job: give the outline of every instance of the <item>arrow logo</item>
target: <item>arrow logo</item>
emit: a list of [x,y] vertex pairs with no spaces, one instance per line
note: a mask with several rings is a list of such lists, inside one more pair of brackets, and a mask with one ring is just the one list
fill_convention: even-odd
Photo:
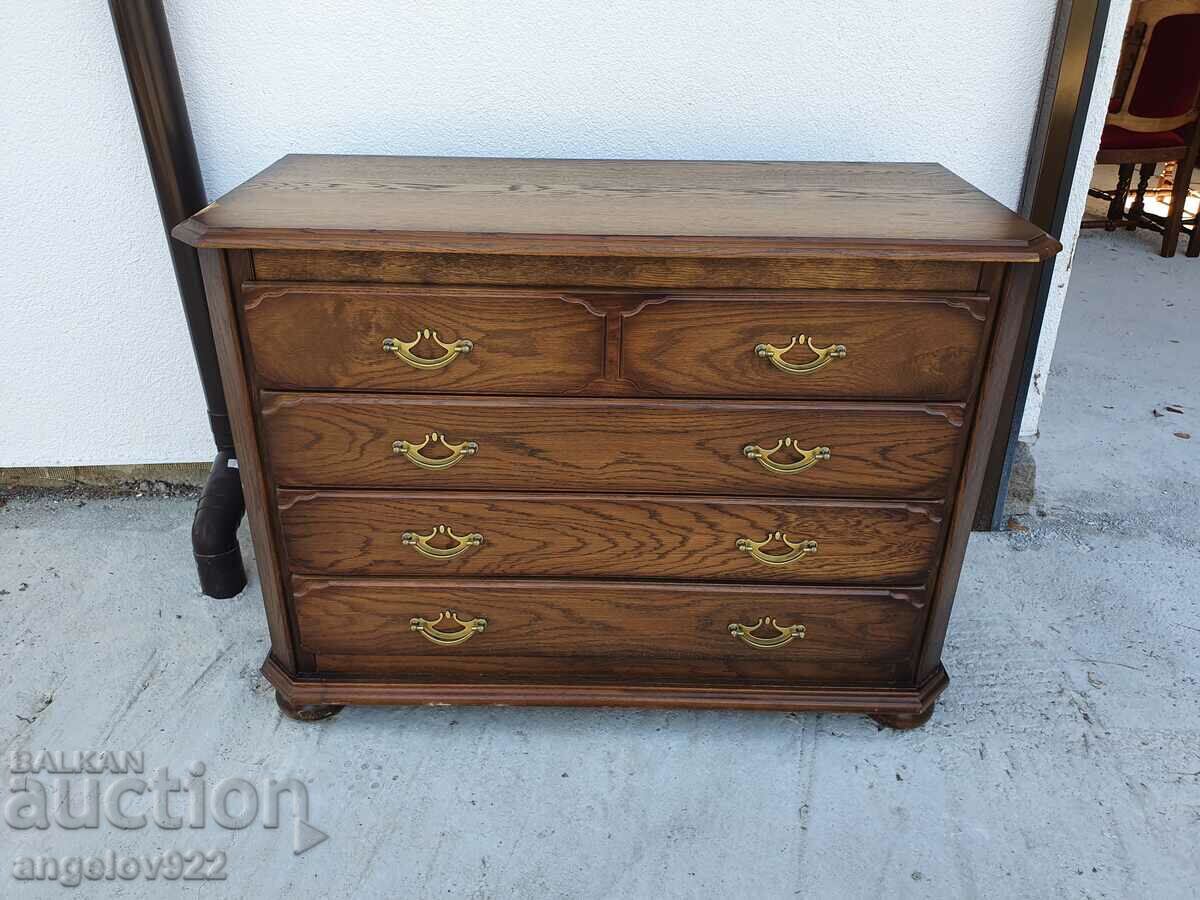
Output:
[[300,855],[328,839],[328,835],[300,818],[295,818],[294,823],[294,832],[293,837],[294,855]]

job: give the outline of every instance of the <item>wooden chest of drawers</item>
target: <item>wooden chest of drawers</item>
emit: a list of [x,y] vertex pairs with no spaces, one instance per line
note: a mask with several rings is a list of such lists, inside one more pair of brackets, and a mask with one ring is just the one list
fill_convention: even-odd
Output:
[[348,703],[519,703],[860,711],[898,728],[922,723],[948,680],[939,658],[984,464],[1025,318],[1029,276],[1057,243],[937,165],[640,162],[288,156],[177,228],[176,236],[199,247],[270,627],[271,652],[264,667],[289,715],[320,718]]

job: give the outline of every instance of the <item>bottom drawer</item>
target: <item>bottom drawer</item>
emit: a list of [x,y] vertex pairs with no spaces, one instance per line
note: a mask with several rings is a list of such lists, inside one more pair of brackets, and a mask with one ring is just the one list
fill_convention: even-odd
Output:
[[925,618],[925,595],[920,589],[798,588],[608,582],[393,579],[375,578],[333,579],[296,576],[292,585],[301,648],[314,656],[318,672],[356,675],[385,674],[467,681],[545,677],[806,682],[829,684],[896,684],[911,681]]

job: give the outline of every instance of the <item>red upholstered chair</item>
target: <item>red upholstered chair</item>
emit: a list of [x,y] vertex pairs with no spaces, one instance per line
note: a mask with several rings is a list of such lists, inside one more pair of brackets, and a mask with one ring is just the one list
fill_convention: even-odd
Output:
[[[1114,192],[1091,190],[1089,194],[1110,201],[1107,220],[1084,223],[1085,227],[1146,227],[1163,234],[1162,257],[1174,256],[1183,222],[1185,203],[1200,148],[1200,0],[1135,0],[1126,33],[1118,75],[1096,162],[1119,166],[1118,184]],[[1150,214],[1143,207],[1148,183],[1159,163],[1177,162],[1169,213],[1165,216]],[[1200,256],[1200,229],[1193,220],[1187,255]],[[1125,209],[1135,165],[1140,165],[1140,177],[1134,200],[1127,213]]]

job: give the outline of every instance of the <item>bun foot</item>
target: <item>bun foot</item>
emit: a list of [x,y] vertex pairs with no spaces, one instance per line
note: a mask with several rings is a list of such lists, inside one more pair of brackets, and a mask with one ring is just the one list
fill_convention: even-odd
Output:
[[932,703],[925,711],[915,714],[895,714],[883,713],[870,715],[870,718],[883,727],[899,730],[908,730],[923,726],[931,717],[935,708]]
[[337,714],[344,708],[342,705],[322,704],[294,705],[289,702],[276,690],[276,702],[283,714],[296,721],[313,722],[329,718]]

